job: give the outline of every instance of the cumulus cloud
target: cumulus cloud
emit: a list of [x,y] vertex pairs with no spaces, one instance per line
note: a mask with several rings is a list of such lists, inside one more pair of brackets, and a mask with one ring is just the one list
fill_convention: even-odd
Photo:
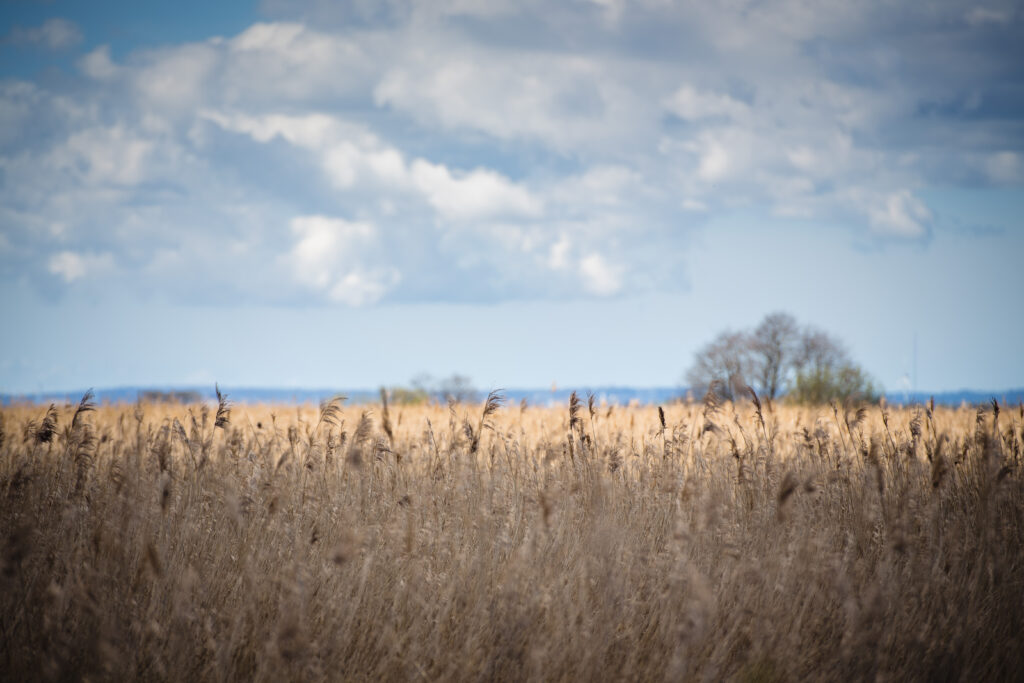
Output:
[[[342,122],[328,115],[316,113],[298,116],[277,114],[255,117],[242,114],[228,114],[212,110],[200,110],[199,116],[214,122],[226,130],[247,134],[259,142],[266,143],[278,137],[294,145],[309,149],[320,148],[334,143],[346,134]],[[364,134],[358,134],[363,139],[369,138]],[[350,135],[357,133],[350,130]]]
[[456,220],[466,220],[503,214],[520,215],[528,217],[541,215],[542,203],[528,191],[512,183],[496,172],[484,169],[477,169],[455,176],[444,166],[417,159],[412,165],[411,174],[414,185],[422,192],[433,207],[444,217]]
[[87,276],[95,274],[111,268],[113,264],[113,256],[108,253],[77,253],[72,251],[64,250],[52,255],[46,264],[48,272],[60,278],[66,283],[70,284]]
[[136,185],[146,178],[147,161],[153,150],[154,143],[121,125],[114,126],[89,128],[72,133],[62,145],[54,150],[53,158],[57,167],[76,174],[92,185],[105,184]]
[[587,292],[600,296],[605,296],[617,293],[622,287],[622,275],[621,268],[609,263],[604,256],[598,253],[591,253],[580,259],[579,268],[583,286]]
[[173,111],[190,112],[206,98],[206,88],[215,87],[212,78],[220,60],[218,45],[199,43],[157,51],[144,65],[131,71],[133,90],[144,102],[144,106],[165,113]]
[[901,238],[919,238],[925,236],[928,231],[928,223],[932,217],[931,213],[925,205],[910,192],[905,189],[888,195],[880,205],[870,209],[869,214],[873,230],[884,235],[890,235]]
[[371,39],[367,47],[342,35],[326,33],[308,25],[294,22],[256,23],[228,41],[215,43],[223,52],[221,58],[222,71],[218,82],[223,100],[236,106],[288,102],[305,102],[354,93],[361,87],[366,87],[374,72],[373,56],[368,51],[376,49]]
[[571,241],[567,235],[563,234],[548,248],[548,256],[547,263],[550,268],[557,270],[561,270],[567,267],[568,263],[568,254],[571,247]]
[[437,126],[450,131],[479,131],[500,140],[519,140],[542,144],[560,151],[623,149],[655,134],[658,112],[657,103],[648,101],[625,74],[616,74],[622,67],[609,59],[559,54],[509,52],[463,43],[457,50],[445,49],[442,39],[428,38],[425,44],[407,54],[401,62],[386,71],[373,93],[377,105],[400,112],[427,126]]
[[317,215],[295,217],[289,224],[296,240],[288,256],[295,279],[306,287],[326,294],[330,300],[352,306],[359,306],[375,303],[400,281],[400,274],[396,269],[384,266],[372,267],[366,265],[367,257],[372,255],[378,239],[377,230],[370,224]]
[[118,74],[118,68],[111,58],[110,45],[101,45],[83,56],[78,61],[78,65],[80,69],[86,76],[99,81],[108,80],[114,77]]
[[701,92],[690,85],[683,85],[666,101],[666,106],[669,111],[683,119],[690,120],[697,120],[718,117],[737,119],[743,118],[749,114],[750,109],[748,105],[725,94]]
[[445,220],[464,221],[505,215],[539,217],[543,208],[542,201],[525,188],[492,170],[483,168],[454,172],[444,165],[418,158],[409,163],[398,149],[385,143],[364,128],[320,113],[298,117],[277,114],[258,118],[207,112],[203,115],[226,129],[245,133],[264,143],[279,138],[316,155],[329,180],[339,188],[350,188],[360,182],[379,182],[394,192],[413,192],[421,195]]
[[[1024,94],[1024,50],[1015,39],[1023,17],[1010,5],[998,2],[966,10],[951,0],[894,13],[883,3],[829,3],[812,13],[796,0],[680,7],[657,0],[621,0],[581,3],[388,0],[386,4],[309,2],[264,4],[270,17],[237,33],[123,52],[93,45],[72,56],[77,70],[61,80],[0,79],[0,214],[3,226],[0,272],[25,274],[30,268],[59,283],[134,275],[141,288],[187,298],[214,290],[258,301],[317,300],[355,306],[384,301],[597,297],[684,286],[680,270],[691,234],[715,216],[735,210],[836,224],[876,242],[926,240],[938,221],[926,201],[932,186],[1021,186],[1024,142],[1017,103]],[[22,32],[17,40],[68,50],[81,42],[80,30],[56,20]]]

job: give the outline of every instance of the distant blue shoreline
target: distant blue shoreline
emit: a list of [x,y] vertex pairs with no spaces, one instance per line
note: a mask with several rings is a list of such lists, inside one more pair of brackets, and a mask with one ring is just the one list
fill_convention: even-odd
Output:
[[[625,405],[635,401],[640,404],[664,404],[686,397],[687,389],[683,387],[580,386],[560,388],[554,391],[548,388],[505,389],[501,390],[510,404],[519,404],[524,398],[529,405],[559,405],[565,403],[574,389],[583,399],[591,392],[599,403]],[[318,403],[338,395],[346,396],[348,404],[362,404],[379,401],[379,389],[279,388],[236,388],[222,385],[221,390],[234,402],[244,404],[267,403],[290,404]],[[990,402],[993,398],[1011,406],[1024,401],[1024,388],[999,391],[962,390],[947,392],[891,392],[885,395],[889,404],[925,404],[933,397],[937,405],[956,406],[966,403],[972,405]],[[134,403],[146,392],[174,393],[200,400],[215,400],[214,387],[205,385],[177,387],[118,387],[93,390],[98,403]],[[0,393],[0,406],[14,403],[75,403],[83,396],[84,390],[16,394]]]

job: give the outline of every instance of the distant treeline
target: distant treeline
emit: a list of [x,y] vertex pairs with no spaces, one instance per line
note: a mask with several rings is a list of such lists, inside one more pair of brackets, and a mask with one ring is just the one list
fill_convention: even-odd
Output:
[[184,404],[197,403],[203,401],[203,396],[201,392],[195,390],[179,391],[151,390],[139,390],[137,395],[138,401],[150,403],[180,403]]
[[[673,403],[677,401],[700,400],[702,395],[685,387],[675,386],[641,388],[625,386],[567,386],[569,387],[507,389],[503,391],[509,402],[516,404],[524,400],[530,405],[544,406],[564,404],[574,389],[581,397],[591,393],[599,403],[627,405],[633,402],[644,405]],[[233,402],[246,404],[267,403],[287,404],[318,403],[338,395],[345,396],[348,404],[362,404],[380,402],[379,390],[244,388],[220,387]],[[217,400],[213,387],[159,388],[123,387],[95,390],[96,400],[102,403],[132,403],[139,401],[154,403],[172,402],[185,404]],[[988,392],[971,390],[935,393],[921,392],[886,392],[886,400],[893,405],[925,404],[933,397],[936,404],[950,406],[986,404],[994,398],[1005,404],[1014,405],[1024,401],[1024,388]],[[23,394],[0,394],[0,404],[25,403],[75,403],[84,395],[85,389],[76,391]],[[401,387],[392,387],[388,389],[390,399],[395,403],[430,401],[444,402],[446,397],[439,394],[424,394]],[[476,401],[487,392],[475,390],[461,399],[467,402]]]

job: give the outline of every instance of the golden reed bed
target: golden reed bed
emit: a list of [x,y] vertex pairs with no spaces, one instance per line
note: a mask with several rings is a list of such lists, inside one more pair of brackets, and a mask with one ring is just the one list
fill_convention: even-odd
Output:
[[0,675],[5,680],[743,680],[1019,680],[1024,674],[1024,485],[1020,470],[1023,409],[813,408],[720,403],[614,408],[581,403],[555,408],[486,405],[424,406],[129,406],[6,407],[0,411],[0,528],[3,546],[0,600]]

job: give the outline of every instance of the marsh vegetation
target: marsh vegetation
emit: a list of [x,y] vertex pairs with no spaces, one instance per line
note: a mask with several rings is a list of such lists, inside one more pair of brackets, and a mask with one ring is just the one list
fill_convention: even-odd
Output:
[[339,400],[317,407],[145,404],[123,406],[7,407],[0,412],[0,524],[3,559],[0,596],[0,677],[7,680],[820,680],[1019,680],[1024,667],[1024,486],[1020,471],[1023,409],[995,404],[975,409],[761,405],[753,400],[622,408],[575,399],[559,409],[502,404],[494,394],[484,404],[347,406]]

